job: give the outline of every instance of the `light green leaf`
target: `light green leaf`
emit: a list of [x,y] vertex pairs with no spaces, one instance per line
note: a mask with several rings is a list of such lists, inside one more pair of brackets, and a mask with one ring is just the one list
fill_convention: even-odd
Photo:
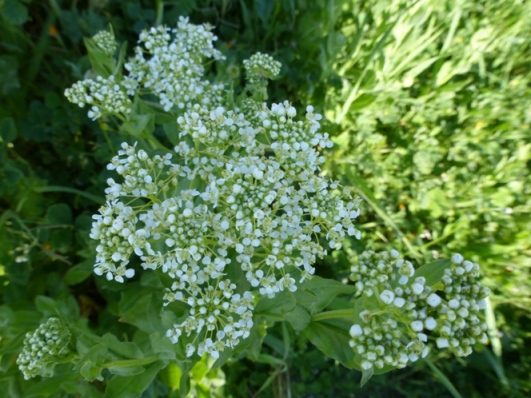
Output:
[[417,277],[426,277],[426,285],[431,287],[437,284],[441,280],[444,275],[445,270],[450,267],[452,263],[449,259],[442,259],[429,263],[425,264],[417,269],[414,276]]

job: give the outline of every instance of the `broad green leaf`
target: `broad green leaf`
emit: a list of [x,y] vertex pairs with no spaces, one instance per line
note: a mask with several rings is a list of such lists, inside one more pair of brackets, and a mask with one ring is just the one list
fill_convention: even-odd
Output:
[[292,295],[285,291],[279,293],[272,299],[262,296],[255,307],[255,316],[260,316],[267,320],[278,321],[284,320],[284,314],[285,314],[294,310],[297,304]]
[[370,369],[366,370],[362,370],[362,377],[360,382],[360,386],[363,387],[369,380],[374,374],[374,369],[372,366]]
[[94,260],[90,259],[82,262],[70,268],[67,272],[65,276],[65,282],[69,285],[75,285],[81,283],[92,275],[94,267]]
[[46,296],[37,296],[35,300],[35,303],[37,310],[49,316],[52,316],[60,313],[60,311],[59,306],[57,302],[51,298]]
[[11,142],[15,139],[17,135],[17,131],[15,122],[12,117],[4,117],[0,122],[0,143],[6,143]]
[[[307,308],[311,314],[321,311],[339,294],[346,294],[353,295],[356,291],[355,286],[344,284],[338,281],[314,276],[312,279],[305,281],[300,287],[298,291],[294,292],[297,302]],[[314,296],[309,300],[301,295],[302,292],[309,292]]]
[[[161,358],[175,360],[176,358],[176,345],[171,342],[169,338],[165,335],[159,332],[154,332],[149,335],[151,344],[151,348],[155,354],[159,355]],[[186,359],[185,355],[178,359]]]
[[355,358],[354,351],[349,344],[350,338],[349,331],[352,324],[348,321],[335,319],[333,320],[319,321],[310,323],[307,328],[303,330],[304,335],[321,351],[327,356],[338,361],[348,368],[360,370],[360,367]]
[[122,358],[134,359],[138,359],[144,357],[142,352],[136,343],[130,342],[123,342],[117,339],[113,334],[107,333],[102,338],[102,342],[107,345],[109,352],[110,352]]
[[181,140],[179,137],[179,132],[178,125],[174,122],[171,123],[163,124],[163,130],[166,136],[170,142],[174,146],[179,144]]
[[284,319],[289,322],[296,331],[300,331],[307,327],[311,320],[311,316],[307,309],[300,305],[296,305],[294,309],[284,314]]
[[106,346],[102,344],[98,344],[91,347],[83,356],[80,360],[77,366],[81,375],[88,381],[99,380],[103,380],[101,373],[104,367],[103,364],[107,358],[109,358],[108,350]]
[[47,224],[52,225],[72,225],[72,214],[71,210],[69,206],[65,204],[54,204],[49,207],[46,213],[45,220]]
[[160,318],[161,306],[161,302],[158,302],[153,295],[152,290],[130,284],[122,294],[122,298],[119,305],[119,311],[122,316],[121,320],[137,327],[141,330],[147,333],[152,333],[158,331],[162,333],[166,333],[166,328],[162,323]]
[[145,372],[131,376],[126,376],[116,375],[111,378],[107,385],[105,392],[104,398],[137,398],[141,396],[144,390],[146,390],[153,381],[157,374],[165,365],[165,361],[158,361],[146,367]]
[[131,114],[128,121],[121,125],[120,131],[130,135],[133,137],[139,137],[143,133],[151,134],[154,129],[154,119],[153,115],[149,114]]
[[69,382],[71,383],[75,381],[79,377],[75,374],[60,374],[62,375],[49,378],[41,378],[38,383],[34,384],[25,391],[24,392],[24,398],[38,397],[40,398],[45,397],[49,397],[58,392],[62,390],[63,383]]
[[4,0],[3,4],[0,4],[0,8],[3,5],[1,9],[1,14],[5,22],[15,25],[22,25],[27,21],[28,17],[28,12],[27,7],[22,4],[21,5],[21,1],[15,0]]

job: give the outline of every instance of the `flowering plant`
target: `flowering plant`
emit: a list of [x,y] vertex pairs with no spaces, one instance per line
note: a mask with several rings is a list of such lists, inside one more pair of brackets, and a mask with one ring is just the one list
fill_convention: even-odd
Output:
[[125,63],[125,45],[115,57],[118,46],[111,31],[99,33],[86,43],[96,77],[78,82],[64,92],[69,101],[89,108],[88,116],[94,120],[114,117],[121,122],[120,133],[128,138],[106,168],[116,176],[107,180],[106,202],[94,216],[90,237],[97,242],[94,272],[111,282],[125,285],[119,311],[123,320],[136,326],[145,334],[146,342],[121,342],[111,335],[95,336],[85,327],[54,317],[27,338],[18,364],[26,377],[51,374],[54,363],[72,362],[85,379],[102,379],[103,368],[117,376],[135,378],[139,390],[172,361],[182,369],[181,393],[187,392],[187,371],[202,358],[211,357],[219,367],[230,358],[244,355],[256,360],[268,327],[275,321],[285,321],[315,344],[323,353],[346,366],[363,372],[362,384],[373,374],[400,368],[427,356],[431,349],[448,349],[460,356],[469,355],[475,343],[484,341],[486,326],[478,317],[489,291],[479,283],[479,266],[458,255],[416,268],[396,252],[364,252],[351,268],[352,285],[320,277],[315,261],[340,248],[345,237],[362,237],[355,223],[361,202],[350,189],[320,173],[324,150],[333,146],[328,134],[321,132],[320,116],[310,104],[302,116],[289,101],[267,105],[267,81],[278,77],[282,66],[269,55],[257,53],[244,62],[247,83],[241,92],[207,79],[207,62],[224,60],[223,54],[214,47],[215,37],[209,25],[194,25],[182,17],[174,30],[161,26],[142,32],[133,56]]

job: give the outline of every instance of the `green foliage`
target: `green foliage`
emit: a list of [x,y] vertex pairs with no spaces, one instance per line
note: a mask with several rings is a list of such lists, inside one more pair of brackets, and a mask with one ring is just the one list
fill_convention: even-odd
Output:
[[[267,396],[347,396],[424,396],[427,386],[435,397],[447,395],[455,389],[463,396],[527,396],[531,390],[529,279],[531,233],[529,109],[530,4],[522,1],[330,1],[228,1],[224,0],[160,1],[157,10],[150,1],[92,2],[3,0],[0,7],[0,386],[11,397],[176,397],[190,390],[196,396],[247,396],[258,391]],[[358,377],[344,367],[361,368],[347,351],[350,324],[344,319],[314,320],[316,312],[338,310],[353,293],[352,286],[316,277],[295,293],[287,293],[257,304],[255,327],[246,343],[214,362],[203,359],[195,364],[185,357],[185,346],[173,345],[164,337],[168,326],[184,313],[184,307],[160,308],[162,277],[136,279],[123,288],[93,275],[95,243],[88,237],[91,218],[100,203],[108,172],[104,167],[126,136],[143,141],[151,132],[160,141],[175,144],[178,138],[171,123],[146,102],[137,99],[135,116],[119,128],[114,120],[105,117],[94,123],[86,118],[86,111],[66,102],[62,91],[93,70],[104,75],[120,71],[127,48],[124,41],[117,51],[118,62],[101,53],[87,38],[111,26],[117,38],[127,38],[131,48],[139,32],[159,20],[172,26],[179,15],[189,15],[194,23],[212,22],[228,64],[212,66],[212,78],[232,83],[238,93],[242,90],[241,61],[257,51],[271,54],[284,65],[279,79],[270,84],[269,99],[291,98],[296,105],[311,103],[325,114],[335,146],[325,172],[353,188],[365,200],[362,241],[347,241],[343,252],[324,260],[322,275],[340,280],[349,273],[350,264],[365,246],[380,249],[401,248],[408,256],[423,262],[459,251],[482,265],[484,280],[493,292],[489,335],[492,347],[477,347],[479,351],[461,362],[440,356],[401,371],[375,376],[360,390]],[[60,317],[71,329],[76,355],[57,365],[51,378],[24,381],[15,364],[27,334],[51,317]],[[416,270],[434,283],[441,277],[432,273],[429,265]],[[313,345],[333,359],[327,360]]]

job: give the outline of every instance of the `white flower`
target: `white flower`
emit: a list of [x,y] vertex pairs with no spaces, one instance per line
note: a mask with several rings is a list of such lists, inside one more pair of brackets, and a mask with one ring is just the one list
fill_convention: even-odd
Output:
[[439,349],[445,348],[449,347],[449,342],[447,338],[443,338],[441,337],[436,339],[436,344]]

